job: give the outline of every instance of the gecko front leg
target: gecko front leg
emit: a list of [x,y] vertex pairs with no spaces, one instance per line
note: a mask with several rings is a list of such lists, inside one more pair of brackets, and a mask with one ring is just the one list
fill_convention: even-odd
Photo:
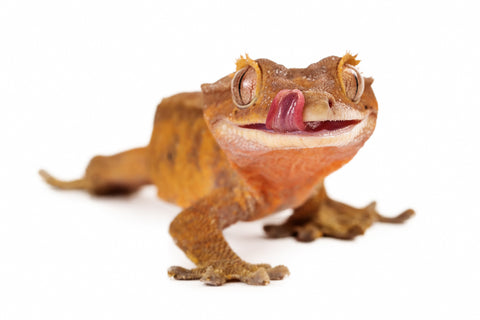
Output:
[[358,235],[362,235],[374,222],[395,223],[402,223],[414,215],[414,211],[410,208],[397,216],[391,218],[380,215],[375,208],[377,203],[373,202],[364,208],[355,208],[329,198],[323,184],[317,190],[315,194],[310,198],[301,206],[295,209],[293,214],[282,224],[278,225],[265,225],[264,229],[268,237],[277,238],[293,236],[298,240],[304,242],[312,241],[320,237],[332,237],[342,239],[352,239]]
[[221,285],[228,281],[240,281],[252,285],[266,285],[272,280],[280,280],[290,273],[287,268],[281,265],[273,268],[267,264],[251,264],[244,261],[231,249],[222,234],[222,230],[232,224],[252,214],[255,209],[255,199],[239,187],[232,190],[222,189],[217,190],[212,194],[198,201],[190,207],[181,212],[171,223],[170,232],[176,243],[198,267],[193,269],[187,269],[176,266],[169,268],[168,275],[178,280],[200,280],[209,285]]

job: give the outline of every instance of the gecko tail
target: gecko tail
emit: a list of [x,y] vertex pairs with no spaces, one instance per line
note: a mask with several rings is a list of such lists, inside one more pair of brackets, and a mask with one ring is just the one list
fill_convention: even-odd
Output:
[[57,179],[44,170],[39,170],[39,174],[45,181],[45,182],[54,187],[64,190],[86,190],[88,186],[87,185],[87,181],[84,179],[80,179],[69,181],[64,181]]

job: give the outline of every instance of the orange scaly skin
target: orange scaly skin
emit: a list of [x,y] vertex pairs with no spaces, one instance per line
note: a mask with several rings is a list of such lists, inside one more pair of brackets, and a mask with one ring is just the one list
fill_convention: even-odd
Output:
[[301,241],[310,241],[323,236],[350,239],[364,232],[375,221],[395,223],[403,222],[413,214],[413,210],[408,210],[394,218],[383,217],[376,212],[374,203],[360,210],[330,199],[326,193],[323,182],[328,175],[350,161],[374,131],[378,106],[371,86],[373,79],[364,79],[354,67],[358,62],[353,55],[347,54],[342,58],[328,57],[303,69],[290,69],[266,59],[252,60],[248,57],[239,59],[236,73],[228,75],[215,83],[202,85],[202,92],[184,93],[164,99],[157,108],[152,136],[149,145],[108,157],[98,156],[92,159],[82,179],[66,182],[58,180],[43,171],[39,171],[49,184],[62,189],[83,189],[98,195],[134,192],[144,185],[155,183],[160,198],[177,204],[185,209],[171,222],[170,232],[176,243],[198,267],[190,270],[172,266],[167,273],[176,279],[199,279],[209,285],[220,285],[231,280],[257,285],[266,285],[270,281],[284,278],[289,272],[286,267],[247,263],[235,254],[223,237],[222,230],[236,222],[255,220],[284,209],[294,208],[292,216],[283,224],[264,226],[267,234],[271,238],[294,236]]

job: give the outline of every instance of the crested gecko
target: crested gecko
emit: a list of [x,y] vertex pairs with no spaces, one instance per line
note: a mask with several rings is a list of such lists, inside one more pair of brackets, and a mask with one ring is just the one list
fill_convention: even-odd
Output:
[[39,174],[51,185],[60,189],[83,189],[95,195],[130,194],[147,184],[155,184],[159,197],[184,208],[170,224],[169,231],[176,244],[197,267],[192,269],[175,266],[169,268],[168,275],[179,280],[200,280],[209,285],[221,285],[228,281],[239,281],[252,285],[266,285],[272,280],[280,280],[289,274],[288,267],[281,265],[273,267],[267,264],[251,264],[241,259],[226,242],[221,230],[239,221],[252,221],[285,209],[293,208],[293,213],[283,224],[263,226],[267,236],[273,238],[293,236],[300,241],[307,242],[322,237],[349,239],[362,234],[375,222],[401,223],[413,215],[414,211],[410,209],[393,218],[380,215],[375,209],[375,202],[363,208],[355,208],[328,198],[323,180],[331,173],[350,161],[374,131],[379,108],[372,88],[373,79],[361,76],[356,66],[359,62],[355,56],[348,53],[342,57],[331,56],[303,68],[288,68],[267,59],[252,60],[248,55],[237,60],[236,71],[211,84],[203,84],[200,92],[182,93],[163,99],[157,108],[149,145],[110,156],[96,156],[90,161],[83,178],[72,181],[60,181],[41,169]]

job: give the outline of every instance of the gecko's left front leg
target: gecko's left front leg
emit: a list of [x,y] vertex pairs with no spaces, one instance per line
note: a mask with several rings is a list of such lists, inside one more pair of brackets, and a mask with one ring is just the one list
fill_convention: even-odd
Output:
[[228,281],[240,281],[253,285],[266,285],[272,280],[280,280],[290,273],[285,266],[278,266],[273,268],[267,264],[251,264],[244,261],[233,251],[223,237],[222,230],[230,225],[251,215],[255,209],[255,199],[243,190],[237,188],[232,190],[222,189],[217,190],[212,194],[198,201],[193,205],[180,213],[171,224],[170,232],[176,243],[198,267],[193,269],[187,269],[176,266],[169,268],[168,275],[178,280],[200,280],[209,285],[221,285]]
[[266,232],[268,237],[275,238],[294,236],[298,241],[308,242],[324,236],[342,239],[352,239],[358,235],[363,234],[374,222],[397,223],[402,223],[414,215],[414,211],[409,209],[395,217],[391,218],[380,215],[375,209],[376,203],[374,202],[363,208],[355,208],[340,202],[333,200],[326,194],[325,188],[322,184],[313,196],[306,201],[303,205],[295,209],[293,214],[283,224],[277,225],[267,225],[263,227]]

